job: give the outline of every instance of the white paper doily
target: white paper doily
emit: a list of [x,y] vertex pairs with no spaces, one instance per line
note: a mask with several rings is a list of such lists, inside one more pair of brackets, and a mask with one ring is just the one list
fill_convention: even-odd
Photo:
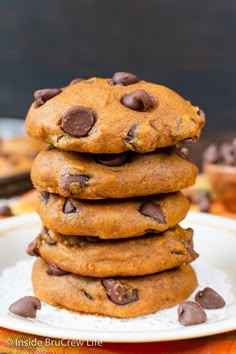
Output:
[[[145,331],[154,330],[161,331],[181,327],[177,318],[177,306],[165,310],[159,311],[153,314],[132,319],[119,319],[101,316],[78,314],[65,310],[56,308],[47,304],[43,303],[42,309],[37,312],[37,321],[52,326],[76,330],[117,331],[141,331],[145,327]],[[33,295],[31,283],[31,270],[34,259],[26,259],[19,262],[13,267],[6,268],[3,272],[0,278],[0,289],[1,293],[0,304],[0,314],[3,312],[7,313],[9,305],[25,295]],[[229,316],[230,306],[233,300],[233,296],[230,284],[227,280],[226,274],[221,270],[211,267],[200,260],[195,261],[194,268],[197,275],[199,286],[197,290],[190,296],[189,300],[194,300],[194,295],[198,289],[202,289],[208,286],[214,289],[223,297],[227,305],[223,308],[214,310],[206,310],[208,318],[208,323],[221,321]]]

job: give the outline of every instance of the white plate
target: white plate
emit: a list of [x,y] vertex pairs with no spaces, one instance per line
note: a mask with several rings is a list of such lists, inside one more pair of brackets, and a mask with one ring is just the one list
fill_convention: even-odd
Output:
[[[2,294],[11,301],[14,296],[18,296],[17,282],[9,284],[9,291],[1,287],[1,274],[0,278],[0,326],[32,334],[58,338],[92,340],[100,340],[106,342],[140,342],[172,340],[192,338],[216,334],[236,329],[236,264],[235,260],[236,250],[236,221],[220,217],[194,212],[190,212],[187,218],[182,225],[187,227],[191,226],[195,231],[195,248],[200,254],[199,260],[204,264],[205,260],[216,273],[210,275],[209,286],[220,281],[218,275],[226,274],[226,283],[231,286],[230,290],[224,286],[223,292],[231,292],[225,308],[216,310],[207,310],[208,321],[203,324],[186,327],[181,326],[177,320],[176,309],[164,310],[173,315],[171,326],[167,328],[163,327],[155,328],[159,313],[134,319],[122,320],[96,316],[72,314],[65,310],[57,310],[45,304],[39,314],[51,308],[51,314],[56,311],[59,317],[57,322],[50,322],[49,317],[38,316],[35,320],[22,318],[8,313],[6,301],[2,300]],[[22,216],[6,219],[0,222],[0,272],[5,268],[13,265],[18,261],[28,257],[29,261],[22,261],[28,264],[31,258],[25,255],[25,250],[29,242],[36,236],[41,224],[36,214],[27,214]],[[60,311],[71,314],[72,321],[70,326],[60,323]],[[19,277],[30,277],[30,269]],[[207,273],[209,269],[200,267],[202,273]],[[30,279],[23,279],[25,283],[30,283]],[[200,273],[200,278],[206,275]],[[197,265],[198,260],[193,263]]]

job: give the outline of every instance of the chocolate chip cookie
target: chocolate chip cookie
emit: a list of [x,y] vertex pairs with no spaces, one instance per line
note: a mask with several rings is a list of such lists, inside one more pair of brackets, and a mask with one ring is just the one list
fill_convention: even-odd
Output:
[[153,151],[157,148],[174,145],[180,141],[195,142],[198,138],[205,121],[205,116],[202,110],[187,101],[173,91],[163,86],[139,80],[135,75],[127,73],[115,73],[112,79],[96,78],[85,80],[78,80],[63,89],[43,89],[35,92],[35,101],[31,106],[26,118],[26,131],[32,137],[53,145],[60,149],[82,152],[99,153],[119,153],[130,150],[142,153]]
[[199,256],[194,250],[192,239],[193,229],[184,229],[179,226],[175,227],[158,235],[152,234],[136,238],[128,238],[120,240],[109,240],[105,241],[95,237],[85,237],[65,236],[46,229],[43,229],[36,242],[37,253],[48,263],[55,266],[61,270],[85,276],[98,277],[123,276],[133,276],[150,274],[173,268],[185,263],[190,263]]
[[74,152],[67,152],[51,148],[41,152],[34,161],[31,172],[32,181],[36,188],[52,193],[56,193],[66,197],[86,199],[117,198],[122,198],[173,192],[194,184],[198,170],[196,166],[188,160],[185,149],[174,148],[160,149],[154,152],[146,154],[139,154],[130,152],[119,155],[102,155],[82,154]]
[[38,209],[39,215],[46,227],[66,235],[84,235],[95,236],[104,239],[131,237],[142,235],[148,232],[161,232],[174,226],[184,219],[189,209],[189,201],[181,192],[177,192],[169,194],[137,198],[101,200],[97,201],[66,198],[43,191],[39,192],[39,205]]
[[6,139],[0,140],[0,178],[13,177],[23,173],[29,173],[33,160],[37,154],[42,148],[46,146],[45,144],[24,136],[17,136]]
[[130,318],[152,313],[159,310],[176,305],[187,298],[195,289],[197,285],[197,281],[195,273],[190,265],[183,265],[174,269],[151,275],[135,277],[119,278],[99,278],[85,277],[72,274],[56,275],[52,275],[48,270],[48,266],[42,258],[38,257],[33,266],[32,281],[35,294],[39,299],[52,305],[65,308],[82,313],[98,314],[122,318]]

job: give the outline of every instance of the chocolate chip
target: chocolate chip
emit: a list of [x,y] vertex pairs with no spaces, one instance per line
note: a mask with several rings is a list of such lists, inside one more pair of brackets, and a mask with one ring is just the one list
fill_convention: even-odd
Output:
[[122,283],[117,280],[113,279],[105,279],[101,282],[105,288],[107,292],[107,294],[111,301],[119,305],[124,305],[138,301],[138,289],[133,288],[127,284]]
[[208,147],[204,152],[202,157],[204,162],[215,163],[217,163],[219,158],[219,155],[218,148],[216,144],[212,144],[208,146]]
[[0,216],[4,216],[8,217],[13,215],[11,208],[7,205],[1,205],[0,208]]
[[62,92],[62,89],[56,88],[54,89],[44,89],[35,91],[34,95],[35,101],[35,107],[37,108],[41,106],[47,101],[56,96]]
[[164,216],[160,206],[157,204],[151,201],[150,201],[143,203],[139,210],[141,214],[150,217],[156,221],[161,224],[165,224],[166,222],[166,220]]
[[46,191],[39,191],[39,194],[42,200],[46,203],[47,203],[50,197],[50,193]]
[[135,83],[139,82],[139,78],[135,75],[131,73],[125,72],[117,72],[113,75],[112,79],[113,83],[117,85],[127,86]]
[[222,308],[224,305],[225,307],[225,302],[223,298],[215,291],[211,288],[210,287],[206,287],[206,288],[200,291],[199,290],[195,296],[195,301],[197,301],[203,308],[207,309],[211,309]]
[[26,252],[28,255],[33,256],[39,256],[39,252],[37,244],[37,238],[35,238],[28,246]]
[[36,318],[36,312],[41,309],[41,302],[37,297],[31,296],[26,296],[18,300],[9,306],[9,311],[19,316],[32,318]]
[[199,324],[204,322],[207,320],[207,316],[205,312],[201,306],[196,302],[189,301],[185,301],[181,303],[180,303],[177,309],[178,317],[179,322],[183,325],[186,326]]
[[[76,185],[77,188],[77,185],[80,189],[84,187],[85,183],[89,180],[89,177],[85,175],[71,175],[67,174],[69,175],[63,175],[61,178],[61,185],[62,189],[66,191],[71,192],[71,188],[73,190],[73,185]],[[73,191],[72,192],[73,195]]]
[[70,273],[59,268],[55,265],[51,264],[48,264],[47,274],[49,275],[58,276],[63,276],[68,274]]
[[84,295],[88,298],[86,299],[93,300],[94,300],[92,296],[88,293],[85,291],[83,291]]
[[175,146],[173,149],[176,154],[180,157],[184,159],[189,161],[190,159],[188,149],[184,147]]
[[181,141],[180,142],[180,143],[185,144],[195,144],[198,140],[198,136],[194,136],[194,137],[187,138]]
[[80,82],[84,80],[85,79],[80,78],[76,78],[72,80],[69,84],[69,85],[73,85]]
[[204,111],[203,110],[199,108],[199,110],[197,112],[200,117],[201,117],[205,120],[206,119],[206,115]]
[[125,139],[126,142],[129,143],[130,143],[134,140],[135,136],[135,131],[137,127],[136,123],[135,125],[132,126],[130,130],[129,130],[127,135]]
[[93,126],[95,122],[95,116],[91,109],[81,106],[78,105],[73,107],[69,109],[63,114],[62,119],[60,126],[61,129],[66,133],[72,136],[77,137],[82,137],[87,136],[89,132]]
[[191,258],[189,262],[192,262],[199,257],[199,254],[193,249],[193,245],[192,241],[189,242],[183,239],[182,241],[184,244]]
[[100,164],[112,167],[124,165],[127,161],[128,163],[128,157],[127,153],[122,153],[120,154],[105,154],[97,155],[95,158],[96,162],[100,163]]
[[137,90],[128,94],[126,94],[122,97],[121,102],[124,106],[133,110],[142,111],[146,111],[153,107],[154,103],[152,99],[148,93],[144,90],[140,89],[138,90]]
[[202,192],[198,195],[197,199],[197,203],[199,207],[199,210],[202,212],[208,213],[210,211],[211,205],[211,200],[212,202],[211,196],[209,192]]
[[76,212],[76,208],[69,199],[66,199],[65,203],[63,207],[63,212],[66,214],[74,213]]

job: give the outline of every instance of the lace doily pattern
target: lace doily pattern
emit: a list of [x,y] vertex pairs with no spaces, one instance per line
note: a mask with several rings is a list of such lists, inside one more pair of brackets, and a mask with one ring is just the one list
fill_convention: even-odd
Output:
[[[119,319],[107,317],[73,313],[63,309],[59,309],[43,303],[41,310],[37,312],[37,317],[33,322],[39,321],[46,325],[69,329],[77,330],[117,332],[130,331],[134,332],[151,331],[163,331],[171,329],[176,329],[182,327],[178,322],[177,313],[177,306],[148,315],[132,319]],[[14,267],[5,268],[0,277],[0,289],[1,293],[0,304],[0,314],[9,315],[8,310],[9,305],[20,298],[27,295],[33,295],[31,280],[31,270],[34,259],[24,259],[16,264]],[[208,323],[214,323],[230,317],[230,306],[234,299],[230,284],[224,271],[210,266],[199,258],[193,265],[197,275],[199,286],[194,293],[190,296],[189,300],[194,300],[194,296],[197,291],[206,287],[210,287],[217,291],[226,300],[226,307],[214,310],[206,310],[208,318]]]

